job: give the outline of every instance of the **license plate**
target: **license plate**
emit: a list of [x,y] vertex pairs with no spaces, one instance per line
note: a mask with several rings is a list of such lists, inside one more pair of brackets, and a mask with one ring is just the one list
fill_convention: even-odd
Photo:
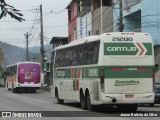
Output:
[[133,98],[135,96],[132,94],[127,94],[126,93],[125,98]]

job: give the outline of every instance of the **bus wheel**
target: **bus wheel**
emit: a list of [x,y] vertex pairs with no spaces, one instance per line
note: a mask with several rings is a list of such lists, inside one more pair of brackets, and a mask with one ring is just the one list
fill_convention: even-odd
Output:
[[58,105],[59,104],[63,104],[64,102],[64,100],[60,99],[59,98],[58,90],[56,88],[56,93],[55,93]]
[[11,88],[12,93],[15,93],[16,92],[16,88],[15,90],[14,86],[12,82],[12,90]]
[[93,110],[94,107],[91,103],[90,95],[88,91],[86,95],[86,102],[88,111],[89,110]]
[[81,107],[82,109],[86,109],[87,108],[85,98],[83,92],[80,92],[80,101]]
[[31,89],[31,91],[32,93],[36,93],[36,89]]

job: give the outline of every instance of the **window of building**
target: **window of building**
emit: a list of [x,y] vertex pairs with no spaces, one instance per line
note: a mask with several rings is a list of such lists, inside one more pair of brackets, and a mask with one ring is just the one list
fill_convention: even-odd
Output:
[[74,8],[74,17],[77,16],[77,3],[76,2],[73,4]]
[[71,19],[71,10],[68,10],[68,20],[70,23]]
[[112,0],[102,0],[102,6],[112,6]]

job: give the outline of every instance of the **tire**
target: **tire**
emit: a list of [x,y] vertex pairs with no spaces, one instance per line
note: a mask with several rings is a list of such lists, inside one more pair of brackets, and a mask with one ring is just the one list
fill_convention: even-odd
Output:
[[56,90],[56,93],[55,93],[58,105],[59,104],[63,104],[64,102],[64,100],[60,99],[59,98],[58,90]]
[[12,82],[12,90],[11,88],[12,93],[16,93],[16,89],[14,88],[14,84]]
[[31,89],[31,91],[32,93],[36,93],[36,89]]
[[80,100],[81,108],[83,109],[87,109],[85,98],[83,92],[80,92]]
[[138,106],[138,104],[120,104],[122,105],[117,105],[118,111],[127,112],[135,112],[137,110]]
[[95,110],[94,109],[94,107],[91,103],[90,95],[89,92],[87,92],[86,97],[86,101],[87,109],[91,111]]

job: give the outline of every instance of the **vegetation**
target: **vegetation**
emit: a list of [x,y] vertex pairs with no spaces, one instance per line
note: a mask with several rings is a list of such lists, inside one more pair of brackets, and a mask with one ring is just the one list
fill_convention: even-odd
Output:
[[6,17],[7,14],[11,16],[13,18],[19,21],[20,22],[21,22],[26,19],[21,18],[23,17],[23,14],[20,13],[20,10],[15,9],[13,6],[9,5],[4,1],[6,0],[0,0],[0,10],[1,8],[0,12],[1,11],[0,15],[0,19],[3,19],[1,18]]

